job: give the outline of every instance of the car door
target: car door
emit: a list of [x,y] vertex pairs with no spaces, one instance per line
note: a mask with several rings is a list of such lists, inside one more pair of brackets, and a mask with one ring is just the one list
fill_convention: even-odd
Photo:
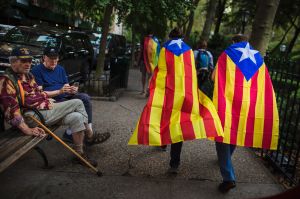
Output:
[[71,34],[64,34],[61,39],[62,43],[61,48],[62,57],[60,61],[60,64],[64,67],[66,71],[69,76],[69,79],[72,79],[76,77],[80,76],[80,67],[81,65],[80,60],[76,43],[77,42],[76,39],[73,38]]
[[[85,80],[86,80],[88,73],[89,73],[91,57],[92,55],[87,46],[85,42],[85,35],[80,33],[74,33],[73,35],[72,33],[73,43],[75,45],[77,56],[78,54],[78,59],[77,64],[79,64],[79,70],[84,81]],[[93,47],[91,46],[90,46],[91,48]]]

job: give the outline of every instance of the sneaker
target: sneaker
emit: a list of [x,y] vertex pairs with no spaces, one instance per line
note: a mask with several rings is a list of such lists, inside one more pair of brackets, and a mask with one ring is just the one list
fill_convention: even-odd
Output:
[[[92,166],[96,167],[98,164],[96,160],[92,159],[89,157],[88,157],[86,153],[81,153],[83,154],[80,154],[83,158],[89,162]],[[73,158],[74,163],[80,164],[86,166],[87,166],[86,163],[84,163],[81,159],[76,156],[75,158],[74,156],[74,160]]]
[[68,135],[65,131],[62,137],[62,140],[69,143],[73,143],[73,139],[72,135]]
[[167,145],[163,145],[165,146],[160,146],[161,150],[161,151],[166,152],[167,150]]
[[157,151],[166,152],[167,150],[167,145],[163,146],[155,146],[154,150],[155,149]]
[[223,182],[219,184],[218,189],[221,193],[226,193],[231,189],[235,188],[236,186],[236,185],[235,181],[223,181]]

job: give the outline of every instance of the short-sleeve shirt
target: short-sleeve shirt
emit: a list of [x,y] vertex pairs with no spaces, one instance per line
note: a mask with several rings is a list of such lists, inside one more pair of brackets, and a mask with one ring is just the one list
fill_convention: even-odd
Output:
[[[68,83],[68,80],[67,75],[64,68],[62,66],[58,65],[52,70],[45,67],[44,64],[40,64],[33,67],[32,72],[32,73],[35,77],[36,81],[39,86],[42,86],[44,91],[52,91],[61,89],[64,85]],[[55,97],[53,99],[60,100],[66,96],[66,94],[62,94]]]

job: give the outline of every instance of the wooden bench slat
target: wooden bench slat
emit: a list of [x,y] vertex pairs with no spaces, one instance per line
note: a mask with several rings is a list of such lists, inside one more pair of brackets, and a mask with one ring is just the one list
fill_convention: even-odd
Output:
[[19,132],[19,131],[11,129],[7,130],[6,131],[1,133],[0,136],[0,145],[1,145],[8,140],[14,137],[18,137],[18,136],[22,134]]
[[0,162],[4,159],[11,154],[13,154],[17,149],[22,147],[33,139],[31,136],[19,136],[19,137],[11,139],[6,142],[2,145],[0,147]]
[[6,168],[9,166],[23,155],[30,150],[35,146],[41,141],[46,138],[44,137],[35,137],[32,139],[26,144],[20,148],[13,154],[11,155],[3,161],[0,162],[0,172],[1,172]]
[[6,143],[11,141],[12,140],[16,140],[23,137],[30,137],[32,136],[27,136],[19,132],[15,131],[14,132],[10,132],[5,134],[6,135],[1,135],[0,133],[0,148],[4,145],[6,145]]

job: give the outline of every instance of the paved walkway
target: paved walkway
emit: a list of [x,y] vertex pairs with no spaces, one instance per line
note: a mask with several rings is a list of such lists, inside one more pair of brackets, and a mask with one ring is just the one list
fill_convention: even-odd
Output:
[[166,199],[195,198],[213,199],[224,198],[236,199],[255,198],[272,195],[283,191],[282,187],[274,181],[272,176],[259,159],[248,149],[238,147],[233,156],[233,162],[235,167],[237,179],[237,187],[225,195],[217,192],[217,186],[221,180],[217,160],[214,143],[207,140],[198,140],[184,143],[182,155],[182,162],[179,173],[176,177],[169,176],[165,173],[168,168],[169,154],[169,147],[167,152],[161,152],[152,147],[138,146],[127,146],[127,142],[136,124],[139,115],[146,101],[140,94],[140,73],[136,70],[130,70],[129,86],[118,101],[114,102],[102,101],[93,101],[94,126],[101,131],[109,129],[112,135],[110,139],[106,142],[88,149],[92,157],[96,158],[99,163],[99,169],[104,172],[104,177],[98,177],[86,168],[79,165],[72,165],[71,161],[72,155],[55,141],[43,142],[42,146],[47,153],[50,161],[55,167],[50,170],[41,169],[42,161],[35,151],[30,152],[8,169],[0,174],[0,199],[13,198],[70,198],[74,199],[91,198],[135,198],[148,199],[162,198]]

